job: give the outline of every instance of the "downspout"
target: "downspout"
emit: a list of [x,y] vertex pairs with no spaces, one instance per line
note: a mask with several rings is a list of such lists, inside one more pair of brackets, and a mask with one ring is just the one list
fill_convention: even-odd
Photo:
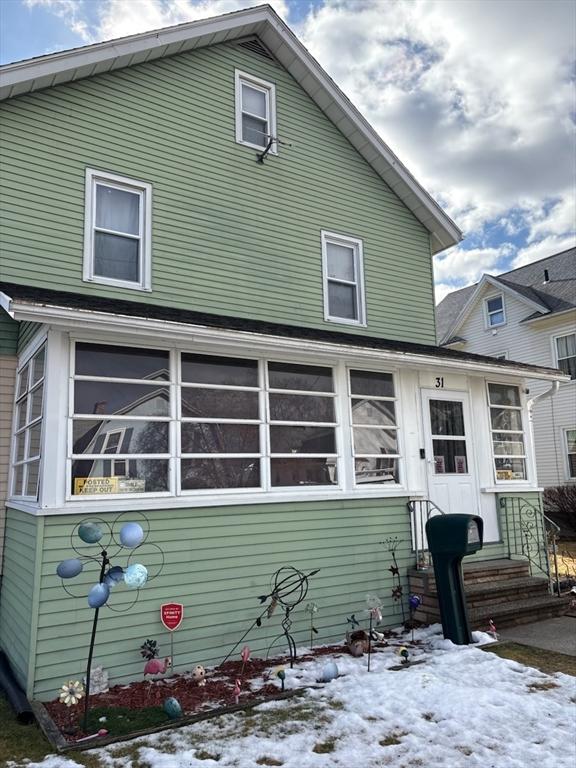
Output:
[[553,396],[557,393],[561,382],[555,381],[551,385],[550,389],[543,392],[528,400],[527,403],[527,407],[529,412],[530,420],[532,420],[532,411],[533,407],[536,403]]

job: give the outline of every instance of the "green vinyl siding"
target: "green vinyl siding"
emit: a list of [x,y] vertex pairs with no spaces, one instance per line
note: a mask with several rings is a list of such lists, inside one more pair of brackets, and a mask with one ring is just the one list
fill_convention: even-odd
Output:
[[0,308],[0,355],[15,355],[18,343],[19,323],[13,320],[4,310]]
[[31,662],[34,656],[34,639],[37,610],[38,546],[41,542],[42,519],[8,508],[6,520],[2,585],[0,596],[0,646],[6,654],[16,678],[23,688],[27,687]]
[[[2,161],[3,235],[2,280],[233,316],[431,343],[435,342],[431,259],[428,232],[283,68],[232,44],[222,44],[15,98],[2,105],[4,155]],[[84,206],[84,174],[87,166],[153,184],[152,294],[82,282]],[[363,238],[368,328],[324,322],[320,234],[322,229]],[[291,146],[280,146],[278,156],[257,164],[254,150],[235,143],[234,68],[276,83],[278,135]]]
[[[309,616],[304,609],[307,601],[315,601],[320,609],[315,617],[316,643],[342,641],[347,628],[346,617],[353,613],[363,622],[367,593],[378,593],[384,602],[384,625],[402,624],[401,605],[392,600],[391,556],[382,542],[389,537],[399,537],[397,555],[402,575],[414,564],[405,498],[254,505],[155,511],[146,513],[150,523],[150,542],[161,546],[166,559],[162,575],[142,588],[138,602],[124,614],[102,608],[94,659],[108,670],[114,683],[141,677],[143,666],[138,647],[149,637],[158,641],[162,658],[170,653],[169,636],[158,619],[161,602],[182,602],[185,607],[184,623],[174,636],[175,669],[179,672],[197,664],[219,664],[262,610],[257,596],[270,592],[270,576],[283,565],[293,565],[305,571],[321,569],[310,581],[309,595],[292,615],[295,638],[300,646],[309,643]],[[46,516],[35,666],[35,695],[43,699],[53,698],[62,680],[83,675],[93,615],[85,600],[89,588],[97,579],[96,564],[67,585],[78,597],[68,597],[54,571],[59,561],[70,556],[70,535],[82,516]],[[271,619],[264,618],[262,628],[255,627],[245,640],[257,655],[264,655],[276,637],[271,655],[285,651],[280,623],[283,616],[279,607]],[[121,585],[114,590],[110,602],[113,608],[125,607],[134,594]],[[152,568],[159,556],[145,544],[135,559]],[[110,523],[116,515],[101,515]]]
[[22,352],[32,339],[37,331],[41,326],[41,324],[32,322],[25,321],[21,323],[18,338],[18,353]]

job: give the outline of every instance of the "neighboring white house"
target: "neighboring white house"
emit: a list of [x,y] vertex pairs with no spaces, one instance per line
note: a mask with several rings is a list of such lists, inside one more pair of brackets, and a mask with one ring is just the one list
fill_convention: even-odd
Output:
[[[436,308],[438,343],[455,349],[544,366],[558,367],[571,376],[571,381],[560,384],[558,392],[552,397],[543,396],[534,403],[533,418],[538,480],[545,487],[576,482],[576,247],[497,276],[485,274],[477,284],[448,294]],[[530,400],[551,389],[549,384],[530,380]],[[515,460],[511,455],[509,471],[513,473]]]

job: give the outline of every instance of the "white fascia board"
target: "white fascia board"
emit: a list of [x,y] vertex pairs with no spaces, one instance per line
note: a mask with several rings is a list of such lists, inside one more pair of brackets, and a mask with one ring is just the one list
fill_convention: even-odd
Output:
[[432,354],[421,354],[364,347],[343,343],[261,334],[248,331],[231,330],[148,318],[47,305],[13,302],[12,306],[14,319],[21,321],[43,322],[75,333],[81,328],[98,332],[120,334],[160,339],[165,345],[168,338],[173,347],[178,341],[227,346],[241,346],[263,352],[277,353],[279,349],[296,356],[305,353],[326,357],[385,362],[395,366],[425,367],[455,370],[470,374],[539,379],[550,381],[569,381],[570,377],[559,371],[547,370],[540,371],[493,364],[483,362],[454,360]]
[[12,308],[12,301],[10,297],[5,293],[0,291],[0,307],[5,310],[10,317],[14,318],[14,314]]
[[554,318],[560,318],[564,319],[566,316],[570,316],[572,314],[576,317],[576,307],[572,308],[569,308],[565,310],[554,312],[550,312],[547,314],[543,314],[539,316],[531,318],[527,318],[521,321],[520,320],[521,324],[529,324],[538,323],[543,320],[550,320]]
[[[373,148],[377,153],[376,158],[369,162],[382,177],[390,171],[393,175],[392,186],[402,185],[406,191],[398,195],[431,234],[435,253],[459,242],[462,238],[462,232],[452,220],[412,175],[272,8],[266,5],[156,31],[138,34],[119,39],[0,67],[0,100],[16,94],[35,90],[41,81],[46,88],[56,80],[63,83],[62,74],[68,70],[71,79],[92,74],[98,65],[110,59],[110,69],[116,69],[116,60],[148,52],[150,56],[160,48],[168,49],[174,43],[197,40],[197,47],[212,44],[219,34],[225,33],[228,40],[244,37],[249,33],[258,34],[278,60],[310,95],[313,100],[321,93],[322,97],[318,104],[336,125],[344,122],[343,129],[353,145],[364,156]],[[421,207],[425,209],[432,223],[428,225],[426,216],[419,216],[414,212]],[[414,196],[416,205],[411,205],[404,199]],[[378,162],[387,167],[378,169]],[[357,135],[356,141],[350,140]]]

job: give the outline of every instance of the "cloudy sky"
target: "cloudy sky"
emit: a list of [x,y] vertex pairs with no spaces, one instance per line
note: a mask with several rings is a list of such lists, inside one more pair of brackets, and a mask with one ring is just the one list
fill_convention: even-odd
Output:
[[[436,257],[437,300],[451,290],[476,282],[484,271],[496,274],[570,247],[576,240],[575,167],[576,87],[576,3],[571,0],[269,0],[274,7],[405,164],[465,231],[463,244]],[[0,56],[3,63],[256,5],[249,0],[0,0]]]

